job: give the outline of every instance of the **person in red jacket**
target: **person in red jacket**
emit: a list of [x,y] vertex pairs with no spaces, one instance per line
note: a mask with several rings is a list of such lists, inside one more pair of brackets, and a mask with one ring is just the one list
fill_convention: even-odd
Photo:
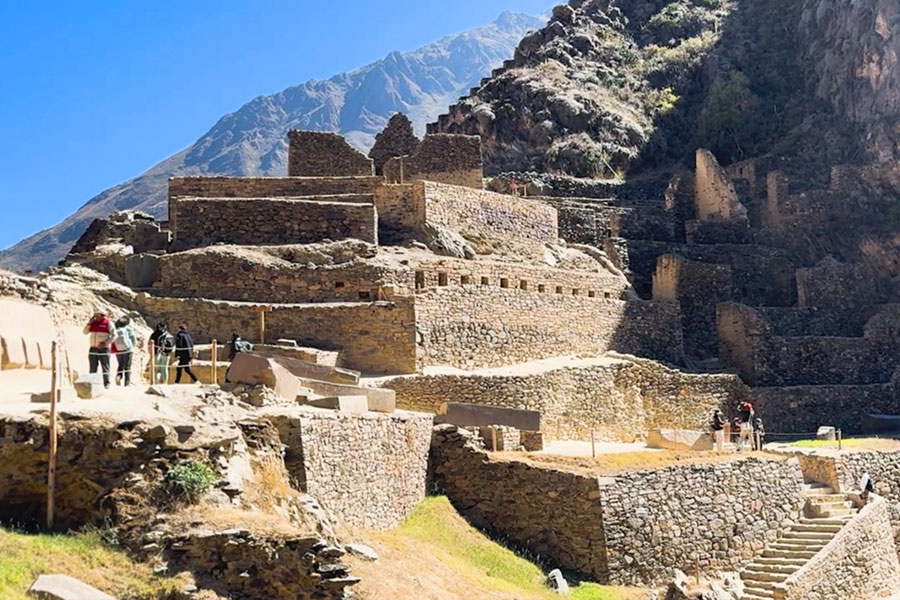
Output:
[[96,373],[99,367],[102,371],[104,387],[108,388],[110,384],[110,358],[109,354],[110,346],[115,337],[115,327],[103,310],[98,308],[89,322],[84,329],[84,333],[90,335],[89,363],[90,367],[90,373]]

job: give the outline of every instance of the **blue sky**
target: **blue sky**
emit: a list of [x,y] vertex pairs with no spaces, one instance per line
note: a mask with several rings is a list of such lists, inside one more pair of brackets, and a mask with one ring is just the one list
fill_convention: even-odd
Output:
[[451,4],[426,0],[267,1],[263,2],[168,0],[138,1],[44,1],[0,0],[0,205],[7,220],[0,230],[0,250],[61,220],[99,192],[136,175],[197,139],[222,115],[235,110],[255,96],[272,93],[312,78],[325,78],[375,60],[393,50],[409,51],[443,36],[493,21],[504,9],[538,15],[554,4],[551,0],[456,0]]

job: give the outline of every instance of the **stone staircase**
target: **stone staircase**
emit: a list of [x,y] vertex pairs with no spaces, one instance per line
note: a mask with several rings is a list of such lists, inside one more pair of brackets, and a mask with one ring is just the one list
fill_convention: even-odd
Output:
[[762,554],[745,567],[740,573],[744,586],[743,600],[773,599],[775,585],[784,581],[820,551],[858,511],[847,494],[836,493],[831,488],[817,484],[805,486],[804,494],[807,498],[804,517],[778,540],[767,545]]

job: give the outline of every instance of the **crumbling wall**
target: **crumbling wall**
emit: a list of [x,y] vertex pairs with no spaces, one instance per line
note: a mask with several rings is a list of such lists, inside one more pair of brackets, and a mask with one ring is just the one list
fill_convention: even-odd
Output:
[[317,498],[321,504],[350,526],[374,529],[389,529],[398,525],[425,496],[428,454],[431,441],[432,416],[401,411],[390,414],[345,415],[323,410],[310,412],[300,417],[295,415],[271,414],[267,416],[279,430],[281,441],[287,446],[285,462],[299,488]]
[[175,235],[174,244],[177,249],[187,249],[222,243],[251,245],[300,244],[353,238],[377,244],[377,224],[374,204],[269,198],[212,199],[180,198],[171,202]]
[[811,434],[821,426],[832,426],[842,429],[846,436],[861,433],[861,421],[866,414],[896,414],[897,396],[895,386],[889,383],[855,385],[823,385],[819,384],[778,387],[763,387],[751,388],[752,400],[759,416],[763,419],[770,431]]
[[649,429],[659,427],[693,429],[705,429],[714,408],[731,409],[744,397],[744,387],[735,375],[702,375],[685,373],[649,360],[603,359],[560,368],[536,367],[534,372],[508,375],[499,373],[431,375],[395,378],[384,382],[383,386],[397,391],[397,405],[405,409],[436,413],[444,402],[460,402],[540,411],[544,439],[562,439],[591,440],[593,435],[600,439],[632,441]]
[[411,155],[390,159],[385,163],[383,171],[388,183],[410,183],[422,180],[479,189],[483,189],[483,165],[480,136],[440,134],[430,134],[425,136]]
[[289,143],[288,164],[288,177],[329,177],[352,176],[370,176],[374,174],[372,161],[350,146],[343,136],[329,132],[290,130],[288,134]]
[[[266,339],[271,340],[282,338],[296,340],[300,345],[340,351],[340,365],[370,373],[409,373],[415,371],[416,351],[413,305],[409,299],[397,298],[390,302],[361,302],[337,304],[275,305],[266,314]],[[150,323],[162,318],[171,324],[186,323],[196,343],[205,343],[212,339],[228,340],[234,331],[252,342],[258,342],[259,309],[267,305],[256,303],[244,303],[195,299],[161,298],[139,293],[134,302]]]
[[667,303],[624,301],[558,293],[551,289],[541,293],[528,293],[518,290],[473,285],[457,287],[432,288],[416,295],[416,313],[417,333],[420,339],[419,365],[450,365],[465,368],[479,368],[527,361],[565,354],[594,353],[612,350],[654,358],[678,364],[682,359],[681,327],[677,306]]
[[397,113],[390,118],[384,130],[377,135],[369,156],[373,161],[376,174],[382,176],[384,165],[389,159],[414,154],[420,142],[413,132],[412,122],[402,113]]
[[695,208],[697,219],[702,220],[720,220],[742,218],[747,218],[747,210],[740,202],[734,187],[727,174],[710,151],[703,149],[697,149],[696,154]]

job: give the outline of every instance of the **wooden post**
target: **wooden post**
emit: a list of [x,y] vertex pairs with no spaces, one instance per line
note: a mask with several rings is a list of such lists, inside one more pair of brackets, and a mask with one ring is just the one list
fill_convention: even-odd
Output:
[[496,452],[497,450],[497,440],[496,427],[491,427],[492,452]]
[[842,430],[838,428],[837,433],[838,449],[841,450],[842,448]]
[[595,436],[595,434],[593,430],[591,430],[591,438],[592,458],[596,458]]
[[258,332],[259,344],[261,345],[265,344],[265,314],[269,307],[259,307],[259,321],[258,326],[259,330]]
[[156,380],[155,355],[155,345],[153,340],[149,340],[149,364],[151,385],[154,385],[158,383]]
[[212,384],[218,384],[217,369],[217,340],[213,339],[211,342],[211,354]]
[[48,478],[47,493],[47,509],[46,513],[48,530],[53,528],[55,504],[55,489],[57,446],[57,414],[58,388],[57,347],[57,342],[53,341],[51,345],[51,381],[50,404],[49,439]]

